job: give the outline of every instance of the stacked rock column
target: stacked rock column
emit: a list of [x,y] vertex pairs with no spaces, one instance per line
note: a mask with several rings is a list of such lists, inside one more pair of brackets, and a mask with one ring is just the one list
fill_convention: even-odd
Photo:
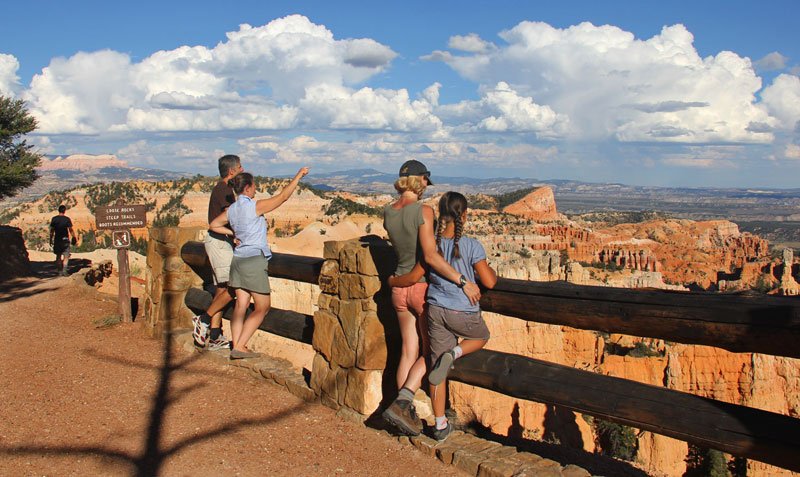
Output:
[[343,407],[352,409],[363,416],[371,415],[378,407],[382,399],[382,382],[387,360],[386,332],[378,314],[378,303],[376,299],[382,285],[377,266],[373,257],[386,256],[389,262],[393,257],[392,249],[384,242],[356,239],[342,242],[325,242],[323,263],[319,281],[321,292],[319,299],[319,309],[314,315],[313,347],[316,352],[313,363],[310,385],[326,406],[336,409]]
[[202,228],[152,227],[148,230],[149,238],[147,256],[146,290],[143,299],[144,315],[143,328],[148,336],[161,337],[173,330],[190,326],[193,314],[184,303],[186,292],[193,286],[202,285],[202,280],[185,264],[180,255],[181,248],[187,241],[202,240],[206,230]]

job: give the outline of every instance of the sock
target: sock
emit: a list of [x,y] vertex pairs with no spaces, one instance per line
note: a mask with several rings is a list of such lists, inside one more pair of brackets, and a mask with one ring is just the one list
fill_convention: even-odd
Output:
[[403,387],[399,392],[398,395],[397,400],[406,400],[413,401],[415,393],[407,387]]
[[221,328],[211,328],[210,331],[210,339],[213,340],[218,340],[222,333],[222,332]]
[[448,423],[446,416],[435,416],[436,429],[438,430],[442,430],[446,428]]
[[205,324],[208,325],[210,325],[211,321],[211,315],[210,317],[207,313],[203,313],[200,317],[200,321]]
[[463,354],[463,351],[460,345],[456,345],[453,349],[453,351],[455,355],[455,359],[456,359],[460,358]]

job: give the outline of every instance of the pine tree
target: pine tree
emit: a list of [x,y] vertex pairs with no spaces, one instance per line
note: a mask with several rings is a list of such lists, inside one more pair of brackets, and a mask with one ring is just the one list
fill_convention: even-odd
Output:
[[36,119],[28,112],[23,100],[14,100],[4,96],[0,96],[0,200],[14,195],[20,190],[32,184],[38,177],[35,168],[40,164],[41,156],[33,151],[33,145],[29,145],[22,137],[36,129],[37,125]]

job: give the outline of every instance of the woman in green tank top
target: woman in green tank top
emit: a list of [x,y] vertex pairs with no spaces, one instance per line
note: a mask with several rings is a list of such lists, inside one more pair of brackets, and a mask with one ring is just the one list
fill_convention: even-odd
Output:
[[404,434],[415,435],[420,433],[422,425],[414,410],[413,401],[414,393],[420,388],[427,369],[427,331],[425,297],[427,285],[421,263],[425,263],[447,279],[459,285],[472,303],[478,303],[481,292],[475,283],[468,282],[436,252],[433,225],[435,221],[432,208],[419,202],[427,186],[432,184],[429,171],[420,161],[410,160],[401,166],[398,179],[394,185],[401,197],[384,208],[384,227],[387,231],[398,259],[398,265],[394,275],[388,280],[392,290],[392,302],[397,315],[402,338],[402,349],[397,371],[398,397],[383,413],[384,418]]

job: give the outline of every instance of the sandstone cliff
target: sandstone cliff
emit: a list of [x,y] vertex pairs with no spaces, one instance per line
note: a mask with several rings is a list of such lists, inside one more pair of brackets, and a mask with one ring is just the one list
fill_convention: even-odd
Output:
[[126,161],[118,159],[115,155],[111,154],[94,155],[82,154],[75,154],[65,157],[59,156],[51,160],[43,159],[39,169],[43,171],[62,170],[76,170],[85,171],[109,167],[128,167]]
[[542,187],[534,190],[526,196],[518,201],[503,208],[502,212],[529,218],[541,222],[549,222],[563,218],[557,213],[554,194],[550,187]]

